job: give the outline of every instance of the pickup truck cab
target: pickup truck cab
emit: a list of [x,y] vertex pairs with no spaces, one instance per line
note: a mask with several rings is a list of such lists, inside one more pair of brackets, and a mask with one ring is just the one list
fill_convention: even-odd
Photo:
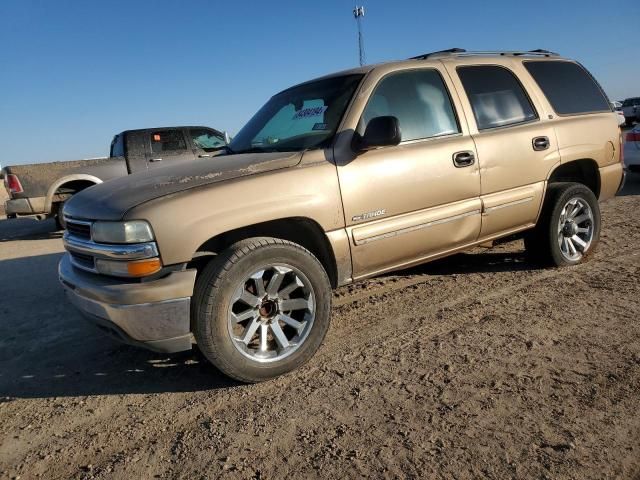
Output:
[[65,201],[75,194],[89,187],[111,179],[177,162],[184,162],[212,156],[227,143],[226,134],[207,127],[192,126],[190,127],[171,127],[148,129],[128,130],[115,135],[111,144],[109,157],[83,160],[8,166],[3,171],[5,186],[10,196],[5,205],[6,214],[10,218],[20,216],[35,216],[42,219],[52,215],[59,219],[58,213]]
[[59,264],[59,277],[71,300],[92,322],[125,342],[167,352],[190,349],[194,341],[210,361],[224,373],[242,381],[255,382],[281,375],[304,363],[318,350],[330,323],[331,288],[460,252],[475,245],[519,233],[532,259],[553,266],[574,265],[590,257],[597,245],[601,228],[599,202],[614,196],[622,184],[621,137],[615,114],[599,85],[580,64],[547,51],[476,53],[456,49],[340,72],[292,87],[273,96],[242,129],[214,164],[199,162],[131,175],[77,194],[64,209],[68,227],[63,240],[68,251]]

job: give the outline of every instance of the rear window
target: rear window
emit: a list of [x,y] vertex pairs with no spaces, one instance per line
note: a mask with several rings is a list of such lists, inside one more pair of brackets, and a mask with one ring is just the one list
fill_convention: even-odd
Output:
[[110,152],[110,157],[125,157],[124,144],[124,134],[120,134],[115,136],[112,142]]
[[636,98],[631,98],[624,100],[624,102],[622,104],[623,107],[635,106],[640,105],[640,97]]
[[541,89],[558,115],[568,115],[611,111],[609,101],[593,77],[581,66],[573,62],[561,61],[527,61],[524,65]]
[[508,126],[535,120],[537,115],[525,91],[513,73],[504,67],[483,65],[458,67],[457,71],[473,110],[474,115],[479,130]]
[[169,151],[186,150],[186,143],[182,131],[178,130],[163,130],[161,131],[155,131],[151,133],[151,144],[153,153],[157,153]]

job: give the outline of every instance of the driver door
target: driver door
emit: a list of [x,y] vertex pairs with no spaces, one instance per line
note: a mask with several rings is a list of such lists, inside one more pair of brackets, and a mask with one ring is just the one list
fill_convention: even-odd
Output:
[[456,112],[462,111],[442,73],[437,67],[396,71],[366,79],[361,91],[372,91],[357,121],[356,134],[363,134],[368,121],[377,116],[395,116],[399,122],[402,138],[400,145],[380,148],[356,154],[343,144],[336,148],[335,155],[345,214],[345,220],[351,243],[354,280],[417,263],[438,254],[473,242],[478,238],[481,225],[480,179],[474,143],[466,130],[466,122],[460,120]]

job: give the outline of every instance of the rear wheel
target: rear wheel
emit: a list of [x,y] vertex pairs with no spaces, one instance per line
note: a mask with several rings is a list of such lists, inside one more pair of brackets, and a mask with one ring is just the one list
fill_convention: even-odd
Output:
[[549,185],[542,212],[537,226],[525,238],[525,246],[528,254],[535,260],[547,265],[560,266],[575,265],[587,259],[594,250],[599,240],[600,230],[600,216],[599,205],[595,196],[591,190],[582,184],[570,183],[559,183]]
[[302,365],[312,357],[322,343],[329,326],[331,291],[329,280],[321,264],[310,252],[299,245],[279,239],[260,237],[235,243],[207,265],[198,280],[193,300],[194,333],[200,350],[216,367],[229,376],[244,382],[258,382],[284,374]]

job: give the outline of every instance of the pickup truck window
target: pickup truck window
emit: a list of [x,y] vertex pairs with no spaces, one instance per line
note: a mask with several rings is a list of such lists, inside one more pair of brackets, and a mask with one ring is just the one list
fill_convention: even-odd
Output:
[[366,125],[372,118],[380,116],[394,116],[398,118],[402,134],[402,141],[407,141],[457,133],[460,131],[447,89],[439,73],[433,69],[425,69],[400,72],[387,76],[381,80],[375,89],[363,113],[362,120],[358,127],[362,134]]
[[186,143],[183,134],[181,130],[160,130],[151,132],[150,136],[152,149],[153,154],[168,151],[173,151],[186,150]]
[[113,140],[111,144],[110,155],[111,158],[118,157],[125,157],[124,140],[124,134],[119,134],[114,136]]
[[328,145],[332,139],[349,102],[362,78],[362,75],[346,75],[303,84],[284,91],[271,98],[242,129],[229,145],[231,153],[282,151],[297,151],[316,148],[322,148]]
[[611,107],[608,100],[600,87],[589,73],[581,66],[573,62],[561,61],[528,61],[523,64],[540,87],[558,115],[567,115],[611,111]]
[[471,104],[478,129],[481,130],[527,122],[538,118],[536,113],[524,89],[513,73],[504,67],[484,66],[462,66],[457,68],[458,75],[462,83]]
[[225,145],[225,139],[216,135],[213,131],[206,129],[190,129],[189,134],[195,146],[207,152],[213,151]]

